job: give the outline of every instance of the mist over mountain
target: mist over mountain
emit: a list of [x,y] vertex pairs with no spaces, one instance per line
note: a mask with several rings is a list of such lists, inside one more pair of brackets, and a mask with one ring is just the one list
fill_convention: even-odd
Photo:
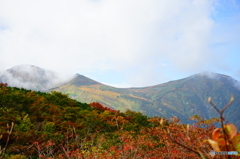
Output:
[[220,109],[224,107],[228,102],[232,94],[235,98],[233,104],[225,111],[224,116],[226,120],[235,124],[240,129],[240,96],[239,81],[235,80],[229,76],[215,73],[203,72],[205,73],[196,74],[186,78],[152,86],[147,87],[129,88],[117,88],[106,85],[79,74],[76,74],[70,81],[61,82],[53,72],[45,70],[36,66],[28,65],[20,65],[4,71],[0,79],[3,83],[7,83],[11,86],[43,91],[59,91],[78,101],[87,103],[98,102],[114,109],[124,111],[129,109],[134,111],[138,111],[149,116],[159,116],[169,118],[176,116],[180,118],[183,123],[190,123],[189,118],[196,114],[206,119],[208,119],[219,116],[216,111],[207,101],[207,97],[211,97],[214,104]]
[[4,83],[8,83],[8,85],[13,87],[17,87],[34,90],[37,91],[45,91],[51,88],[58,86],[64,82],[57,73],[32,65],[28,65],[24,64],[26,65],[19,65],[6,70],[0,74],[0,82]]

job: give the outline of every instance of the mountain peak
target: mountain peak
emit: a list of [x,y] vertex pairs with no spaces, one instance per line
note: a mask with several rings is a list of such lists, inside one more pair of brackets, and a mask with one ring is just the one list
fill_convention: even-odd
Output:
[[10,68],[8,69],[16,69],[19,68],[17,69],[22,68],[31,68],[42,69],[39,67],[34,65],[28,64],[19,64],[21,65],[17,65]]
[[11,74],[15,77],[19,77],[28,76],[32,78],[38,78],[38,75],[41,75],[45,73],[46,71],[43,69],[37,66],[25,64],[21,64],[23,65],[18,65],[13,67],[6,70],[5,72],[7,72]]
[[234,79],[230,76],[222,74],[210,72],[201,72],[203,73],[196,74],[190,77],[197,78],[199,78],[211,80],[216,81],[220,81],[226,83],[224,82],[231,84],[236,85],[234,84],[239,83],[238,81]]
[[77,73],[76,75],[75,73],[75,76],[69,83],[73,85],[79,86],[84,85],[89,85],[100,84],[102,84],[89,78],[83,75],[81,75]]
[[199,73],[192,76],[200,76],[207,77],[213,79],[226,78],[231,79],[233,78],[227,75],[217,73],[211,72],[203,72]]
[[59,81],[58,81],[56,73],[44,69],[37,66],[26,64],[21,64],[23,65],[18,65],[8,69],[2,73],[2,74],[0,77],[0,81],[4,83],[8,83],[9,86],[16,87],[22,87],[22,88],[34,90],[39,91],[44,91],[53,87],[59,84],[61,82]]

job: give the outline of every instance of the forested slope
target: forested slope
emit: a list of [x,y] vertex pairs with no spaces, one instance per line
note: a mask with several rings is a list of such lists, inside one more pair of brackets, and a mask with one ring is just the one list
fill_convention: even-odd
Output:
[[150,118],[138,112],[128,111],[124,113],[104,107],[98,103],[85,104],[69,98],[68,96],[58,92],[45,93],[32,91],[13,87],[9,87],[5,84],[0,84],[0,158],[96,158],[168,158],[181,157],[198,158],[201,154],[208,156],[212,149],[209,143],[203,141],[211,137],[211,133],[215,128],[213,124],[217,119],[204,120],[196,115],[190,119],[197,121],[194,125],[190,125],[178,124],[179,118],[174,118],[170,121],[160,117],[156,117]]

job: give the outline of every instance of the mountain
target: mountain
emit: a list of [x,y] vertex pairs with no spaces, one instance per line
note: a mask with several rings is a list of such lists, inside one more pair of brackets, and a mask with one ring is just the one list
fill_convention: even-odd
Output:
[[219,108],[223,108],[228,102],[231,96],[234,95],[235,99],[233,103],[226,111],[224,115],[227,121],[235,123],[240,128],[240,90],[236,87],[237,81],[228,76],[224,75],[211,73],[212,74],[197,74],[183,79],[172,81],[166,83],[148,87],[136,88],[117,88],[105,85],[90,79],[82,75],[78,75],[69,82],[62,86],[54,89],[53,90],[62,92],[79,101],[90,103],[91,102],[98,102],[104,104],[102,105],[110,106],[115,109],[123,111],[129,109],[143,113],[149,116],[162,116],[168,118],[175,116],[179,117],[184,123],[190,122],[189,118],[196,114],[207,119],[218,117],[216,110],[207,102],[207,98],[211,97],[214,104]]
[[57,74],[51,71],[43,69],[39,67],[32,65],[28,65],[24,64],[26,65],[19,65],[6,70],[0,75],[0,82],[4,83],[8,83],[9,86],[15,87],[19,87],[27,89],[35,90],[36,91],[45,91],[53,87],[59,86],[61,83],[61,82]]
[[60,87],[52,89],[50,89],[50,91],[52,90],[62,92],[69,95],[71,98],[88,103],[94,102],[98,102],[106,106],[111,107],[118,110],[125,111],[126,109],[137,110],[141,110],[140,106],[144,104],[150,104],[147,99],[146,99],[142,97],[133,95],[134,94],[129,94],[129,91],[124,89],[112,87],[98,82],[91,79],[82,75],[77,74],[74,78],[65,84]]
[[20,66],[11,68],[4,72],[0,79],[1,82],[7,83],[11,86],[20,87],[36,90],[46,91],[58,91],[68,95],[72,98],[79,101],[88,103],[97,102],[114,109],[124,111],[128,109],[135,111],[138,111],[151,117],[158,116],[169,118],[176,116],[180,118],[183,123],[190,123],[189,118],[196,114],[206,119],[208,119],[219,116],[216,111],[207,101],[207,97],[212,97],[212,101],[219,109],[224,107],[228,102],[232,94],[235,98],[233,104],[224,112],[224,116],[228,121],[236,124],[239,129],[240,127],[240,95],[239,82],[226,75],[211,73],[206,73],[196,74],[186,78],[148,87],[130,88],[117,88],[109,86],[93,80],[83,75],[77,74],[70,81],[59,84],[56,83],[57,76],[45,70],[35,66],[27,66]]
[[168,118],[172,116],[178,116],[186,123],[188,122],[187,119],[195,114],[205,118],[205,119],[209,119],[214,117],[218,117],[216,110],[207,102],[207,98],[211,97],[214,104],[220,109],[224,107],[228,102],[231,96],[234,95],[235,99],[233,103],[226,111],[224,115],[226,119],[230,122],[236,123],[240,128],[240,90],[236,87],[237,81],[228,76],[219,74],[211,74],[215,76],[213,77],[203,74],[197,74],[180,80],[172,81],[167,83],[145,88],[133,88],[127,89],[130,93],[144,97],[150,100],[153,104],[155,112],[154,114],[145,109],[145,114],[152,116],[152,115],[162,115]]

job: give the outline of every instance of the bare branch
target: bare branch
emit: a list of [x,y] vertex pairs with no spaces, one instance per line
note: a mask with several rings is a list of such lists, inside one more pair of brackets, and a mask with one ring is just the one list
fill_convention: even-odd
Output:
[[222,113],[231,105],[234,100],[234,96],[232,95],[230,100],[229,101],[220,112],[221,113]]
[[220,112],[220,110],[212,103],[211,98],[210,96],[208,99],[208,101],[219,114]]

